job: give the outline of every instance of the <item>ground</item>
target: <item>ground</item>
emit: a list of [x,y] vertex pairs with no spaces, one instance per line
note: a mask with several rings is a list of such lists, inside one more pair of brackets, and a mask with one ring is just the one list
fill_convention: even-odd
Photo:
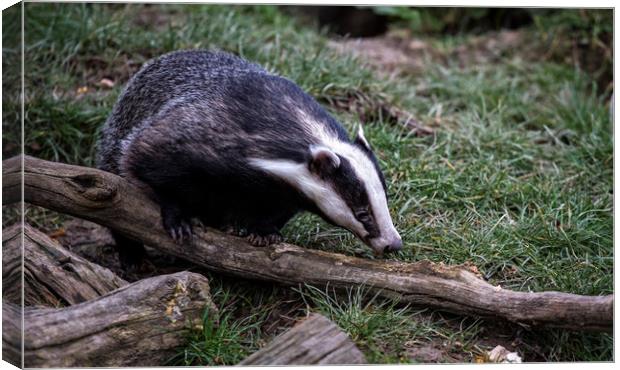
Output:
[[[154,5],[27,4],[26,8],[25,153],[62,162],[93,166],[96,135],[127,79],[149,58],[172,50],[188,48],[218,48],[244,56],[298,83],[332,112],[350,132],[361,122],[386,174],[392,215],[406,245],[402,252],[387,257],[405,261],[430,260],[450,264],[471,263],[493,284],[520,291],[552,290],[593,295],[612,293],[613,253],[613,141],[608,102],[592,85],[588,75],[570,66],[539,58],[534,30],[503,32],[478,36],[416,37],[406,30],[393,30],[386,36],[360,41],[331,38],[282,14],[276,7]],[[210,278],[222,315],[215,342],[195,332],[171,364],[234,364],[287,327],[308,310],[323,312],[348,333],[372,363],[445,362],[474,362],[497,344],[518,352],[527,361],[612,361],[613,337],[609,334],[530,329],[500,322],[457,316],[422,307],[398,305],[375,298],[362,288],[340,293],[303,286],[290,288],[233,279],[202,271]],[[303,215],[290,222],[285,229],[286,240],[301,246],[373,258],[372,252],[348,233],[323,223],[316,216]],[[19,152],[19,101],[10,90],[19,85],[19,44],[4,34],[3,156]],[[62,240],[73,227],[67,217],[30,206],[26,220]],[[64,240],[66,244],[95,260],[114,268],[116,259],[109,246],[94,250]],[[18,30],[18,15],[4,11],[3,28]],[[174,269],[163,256],[154,256],[160,273]],[[15,219],[15,210],[3,208],[4,224]],[[175,268],[193,268],[182,263]]]

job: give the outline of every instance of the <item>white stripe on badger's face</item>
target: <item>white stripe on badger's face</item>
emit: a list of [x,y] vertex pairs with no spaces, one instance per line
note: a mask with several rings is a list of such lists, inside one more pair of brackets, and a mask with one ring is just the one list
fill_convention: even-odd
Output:
[[307,197],[333,222],[349,230],[359,236],[364,235],[365,231],[363,225],[354,217],[345,201],[340,197],[328,183],[320,180],[318,176],[310,172],[306,163],[299,163],[287,160],[272,159],[250,158],[249,163],[254,166],[274,175],[290,184],[290,185],[299,190]]
[[[255,158],[250,159],[251,164],[286,181],[304,194],[333,222],[349,230],[377,251],[382,252],[389,246],[401,243],[401,239],[392,222],[387,203],[387,198],[377,170],[368,156],[358,147],[350,143],[339,140],[334,134],[327,132],[325,125],[313,120],[304,112],[299,110],[299,118],[304,121],[308,134],[318,139],[320,145],[345,158],[349,161],[357,177],[362,183],[366,191],[374,219],[379,231],[379,236],[371,239],[367,238],[368,232],[362,223],[358,221],[350,207],[332,186],[310,171],[307,163],[297,163],[292,161]],[[364,145],[370,148],[362,132],[361,135]],[[316,149],[308,148],[311,152]]]

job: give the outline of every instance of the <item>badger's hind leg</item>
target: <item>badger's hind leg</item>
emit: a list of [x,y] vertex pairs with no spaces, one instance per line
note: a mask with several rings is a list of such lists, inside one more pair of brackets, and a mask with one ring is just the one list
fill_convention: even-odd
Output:
[[279,211],[273,212],[263,212],[260,216],[249,222],[248,230],[249,234],[247,238],[251,245],[262,247],[283,242],[283,237],[280,231],[288,221],[297,213],[297,209],[283,207]]
[[251,233],[247,238],[250,243],[255,246],[262,247],[268,246],[272,244],[276,244],[283,241],[283,236],[278,232],[273,232],[275,233],[263,234],[255,233]]
[[112,235],[115,241],[115,249],[118,255],[121,268],[126,271],[131,271],[139,268],[144,262],[146,255],[145,249],[142,243],[129,238],[125,236],[113,231]]
[[277,243],[282,242],[283,238],[281,234],[274,228],[260,228],[260,230],[255,227],[239,226],[241,225],[235,223],[224,226],[222,230],[228,234],[239,237],[245,237],[253,246],[266,246]]

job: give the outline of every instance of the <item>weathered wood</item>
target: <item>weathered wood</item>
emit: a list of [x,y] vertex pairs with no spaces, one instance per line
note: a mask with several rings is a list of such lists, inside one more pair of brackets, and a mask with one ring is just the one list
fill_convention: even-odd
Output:
[[[25,158],[22,154],[3,161],[3,165],[2,174],[3,178],[2,185],[3,190],[2,199],[3,205],[9,205],[23,201],[21,191],[22,179],[20,175],[22,168],[22,160]],[[6,162],[7,166],[4,166]]]
[[[29,367],[74,367],[161,366],[175,354],[175,349],[184,343],[186,329],[200,323],[203,311],[207,306],[211,312],[217,312],[210,298],[208,280],[201,275],[188,272],[181,273],[158,276],[127,285],[101,297],[64,308],[26,308],[24,315],[24,366]],[[3,343],[9,354],[18,352],[19,347],[17,326],[11,324],[3,333]],[[3,312],[8,322],[18,322],[19,308],[9,303],[3,303]]]
[[[118,288],[129,284],[108,269],[92,263],[80,257],[66,249],[56,241],[25,223],[23,229],[21,225],[14,225],[3,230],[3,298],[8,301],[19,305],[21,297],[22,265],[22,251],[23,257],[24,306],[42,306],[57,307],[75,304],[99,297]],[[22,230],[23,232],[23,249],[22,246]]]
[[[447,266],[424,261],[413,263],[370,260],[302,248],[284,243],[262,248],[250,246],[244,239],[225,235],[212,229],[207,232],[198,229],[191,243],[180,245],[174,243],[161,226],[159,207],[140,191],[121,177],[95,169],[57,163],[26,157],[24,179],[26,202],[93,221],[116,230],[160,250],[185,259],[211,270],[252,279],[259,279],[293,285],[304,283],[318,286],[347,287],[364,285],[383,296],[415,304],[435,307],[462,314],[497,317],[522,324],[583,330],[611,330],[613,322],[613,295],[601,296],[586,296],[557,292],[517,292],[494,287],[483,280],[467,266]],[[16,157],[3,162],[5,198],[19,200],[14,194],[16,178],[20,176],[20,158]]]
[[242,361],[239,365],[319,365],[342,364],[365,364],[366,360],[363,354],[346,334],[335,324],[320,314],[313,313],[295,326],[272,340],[269,344]]
[[6,361],[19,368],[23,368],[21,351],[22,341],[22,311],[21,306],[6,302],[3,299],[2,308],[2,360]]
[[23,227],[19,224],[2,229],[2,297],[3,301],[11,302],[18,305],[22,305],[23,287],[22,281],[23,271],[22,259],[23,251],[21,247],[22,243],[22,237]]

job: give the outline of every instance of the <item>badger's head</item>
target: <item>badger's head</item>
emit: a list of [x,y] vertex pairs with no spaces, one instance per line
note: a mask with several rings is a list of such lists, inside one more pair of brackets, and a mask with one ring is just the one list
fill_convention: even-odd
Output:
[[323,135],[322,143],[309,146],[306,163],[278,160],[252,159],[253,164],[281,178],[299,190],[312,204],[311,210],[323,217],[326,221],[349,230],[378,254],[402,249],[402,239],[393,224],[388,207],[385,180],[374,155],[360,125],[356,138],[352,143],[339,140],[330,135]]

